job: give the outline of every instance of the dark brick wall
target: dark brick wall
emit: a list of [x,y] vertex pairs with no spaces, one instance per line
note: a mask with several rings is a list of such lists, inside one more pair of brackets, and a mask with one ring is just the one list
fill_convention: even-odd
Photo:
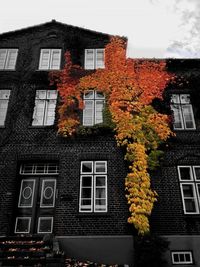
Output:
[[[31,127],[36,89],[49,89],[48,72],[38,70],[40,48],[60,47],[62,51],[62,66],[64,62],[63,52],[67,49],[71,50],[73,62],[83,66],[84,48],[93,48],[104,47],[110,36],[55,23],[48,23],[40,27],[34,27],[23,31],[0,35],[0,47],[11,47],[20,48],[16,67],[16,71],[0,71],[0,89],[6,88],[11,90],[11,93],[5,127],[0,128],[0,235],[10,232],[13,224],[19,184],[18,170],[20,162],[29,161],[57,161],[60,167],[60,173],[57,179],[58,193],[56,204],[54,231],[56,235],[121,235],[134,233],[133,226],[127,225],[128,209],[125,198],[124,185],[124,179],[128,170],[123,158],[123,152],[117,147],[112,135],[81,137],[67,139],[57,136],[56,121],[53,127]],[[185,164],[190,165],[200,165],[200,127],[198,98],[199,94],[199,61],[193,60],[178,61],[174,60],[168,62],[169,70],[184,75],[191,73],[190,82],[178,87],[175,84],[166,89],[166,101],[162,106],[169,110],[169,95],[173,92],[191,92],[197,131],[178,131],[176,137],[172,138],[165,150],[165,155],[160,167],[157,171],[152,173],[152,185],[159,195],[158,201],[155,205],[151,219],[152,231],[161,234],[198,234],[200,229],[200,216],[183,215],[182,203],[177,171],[177,165]],[[80,172],[80,164],[81,160],[108,160],[108,212],[104,214],[79,214],[78,207]]]
[[[47,89],[49,85],[48,78],[48,72],[37,70],[39,62],[40,48],[50,47],[62,48],[62,64],[64,64],[64,50],[69,49],[72,54],[73,62],[83,66],[84,48],[97,48],[104,47],[109,40],[109,36],[71,27],[65,27],[62,25],[52,23],[44,26],[0,36],[0,47],[14,47],[19,48],[16,71],[0,71],[0,89],[6,88],[11,90],[11,94],[5,127],[0,128],[0,179],[1,183],[0,192],[0,234],[8,233],[13,231],[13,224],[15,221],[15,209],[18,197],[19,179],[19,166],[21,162],[28,161],[36,162],[45,161],[47,162],[52,161],[58,162],[60,168],[60,172],[57,181],[58,195],[57,193],[54,227],[54,233],[57,235],[121,235],[131,233],[130,228],[127,223],[128,211],[124,191],[124,179],[126,175],[127,167],[124,162],[122,153],[117,146],[112,136],[96,136],[85,138],[67,139],[57,136],[57,131],[56,126],[46,127],[31,127],[35,96],[36,89]],[[83,160],[107,160],[108,164],[108,212],[104,214],[80,214],[78,211],[80,172],[80,162]]]

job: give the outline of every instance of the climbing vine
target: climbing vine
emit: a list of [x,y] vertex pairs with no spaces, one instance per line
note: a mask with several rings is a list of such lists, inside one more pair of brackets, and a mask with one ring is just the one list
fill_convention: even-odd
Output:
[[168,83],[174,79],[174,76],[166,71],[166,63],[163,61],[154,61],[126,59],[125,41],[117,37],[113,37],[105,49],[105,69],[98,69],[94,72],[89,74],[79,67],[72,64],[69,52],[66,53],[66,63],[64,69],[57,73],[53,72],[50,78],[51,82],[56,83],[62,102],[59,108],[59,114],[58,133],[66,137],[72,136],[78,129],[80,123],[78,111],[84,108],[82,97],[83,91],[93,90],[97,90],[106,96],[107,106],[114,126],[116,140],[118,145],[125,148],[125,158],[129,163],[130,170],[125,180],[126,196],[129,206],[130,216],[127,221],[134,225],[140,235],[144,235],[150,231],[149,220],[153,205],[157,198],[157,193],[151,189],[150,175],[149,170],[158,167],[159,157],[163,154],[159,147],[172,133],[169,127],[169,116],[159,113],[151,105],[154,98],[162,99],[163,92]]

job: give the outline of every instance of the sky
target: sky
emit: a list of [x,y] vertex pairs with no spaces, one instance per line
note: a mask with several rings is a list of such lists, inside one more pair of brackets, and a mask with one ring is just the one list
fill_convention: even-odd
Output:
[[89,29],[106,33],[128,37],[128,45],[127,56],[134,58],[200,58],[200,0],[97,0],[29,0],[7,0],[1,2],[0,33],[11,31],[47,22],[54,19],[60,22]]

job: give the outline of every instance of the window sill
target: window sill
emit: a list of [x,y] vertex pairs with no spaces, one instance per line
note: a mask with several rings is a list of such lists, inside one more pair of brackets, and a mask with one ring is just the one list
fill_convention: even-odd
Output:
[[0,125],[0,129],[5,129],[6,127],[4,125]]

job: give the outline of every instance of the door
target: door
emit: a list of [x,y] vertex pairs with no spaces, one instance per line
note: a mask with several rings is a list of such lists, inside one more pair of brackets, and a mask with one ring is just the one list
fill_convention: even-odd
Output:
[[19,234],[44,234],[53,232],[53,227],[54,215],[56,192],[56,179],[52,177],[28,176],[30,177],[23,177],[20,182],[20,186],[19,190],[17,206],[17,212],[14,229],[14,233]]

